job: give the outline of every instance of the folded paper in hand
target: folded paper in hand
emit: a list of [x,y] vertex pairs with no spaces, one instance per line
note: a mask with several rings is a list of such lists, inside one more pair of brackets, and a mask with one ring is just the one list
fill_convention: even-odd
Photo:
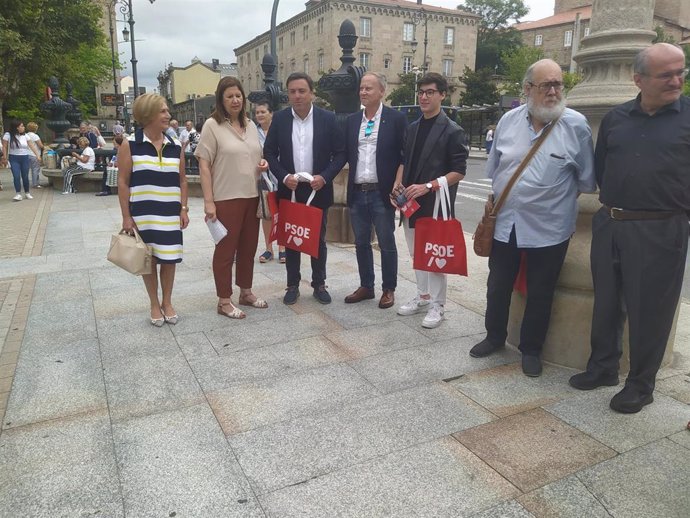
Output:
[[209,219],[206,222],[208,227],[212,238],[217,245],[228,233],[227,228],[222,224],[220,220],[216,219],[215,220]]
[[299,182],[310,182],[314,180],[314,179],[313,175],[307,172],[299,172],[294,174],[297,178]]

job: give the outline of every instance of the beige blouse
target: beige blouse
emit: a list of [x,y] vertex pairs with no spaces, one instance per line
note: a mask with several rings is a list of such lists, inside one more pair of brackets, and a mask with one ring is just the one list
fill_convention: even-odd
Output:
[[213,192],[213,201],[244,198],[258,197],[257,182],[257,168],[262,156],[262,149],[255,123],[249,119],[244,136],[237,131],[226,121],[219,125],[214,118],[210,118],[204,123],[199,142],[195,151],[195,156],[209,161],[211,165]]

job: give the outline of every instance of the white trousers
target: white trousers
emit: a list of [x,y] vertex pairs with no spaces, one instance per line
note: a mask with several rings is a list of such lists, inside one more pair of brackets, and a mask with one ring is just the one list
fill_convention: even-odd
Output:
[[[415,269],[417,288],[418,295],[431,295],[431,303],[436,303],[441,305],[445,305],[447,288],[447,275],[442,273],[429,272]],[[414,262],[414,248],[415,230],[409,227],[409,221],[406,217],[403,224],[405,237],[409,252],[412,259]]]

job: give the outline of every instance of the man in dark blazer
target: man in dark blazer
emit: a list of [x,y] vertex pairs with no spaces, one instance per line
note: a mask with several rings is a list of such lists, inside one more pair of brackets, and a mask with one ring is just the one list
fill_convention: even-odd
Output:
[[368,71],[361,79],[359,94],[364,110],[348,116],[346,132],[347,154],[349,165],[347,204],[350,209],[350,217],[355,237],[356,253],[361,286],[345,298],[345,303],[355,303],[375,297],[374,288],[375,275],[371,241],[372,225],[375,229],[381,253],[382,287],[383,292],[378,306],[384,310],[394,305],[394,293],[397,283],[398,258],[394,233],[395,229],[395,209],[389,197],[397,177],[402,178],[402,165],[404,136],[407,124],[405,115],[382,104],[386,86],[385,79],[382,75]]
[[[294,190],[298,202],[305,203],[313,190],[317,192],[311,205],[323,209],[321,233],[319,239],[319,258],[311,258],[313,295],[320,303],[327,304],[331,302],[331,298],[325,286],[327,250],[325,240],[328,208],[333,204],[333,180],[345,164],[345,149],[344,140],[333,113],[314,106],[312,102],[314,97],[314,82],[308,75],[303,73],[292,73],[286,82],[290,107],[275,113],[264,147],[264,155],[279,182],[278,195],[280,199],[290,199]],[[287,289],[283,301],[287,305],[294,304],[299,296],[301,252],[286,248]],[[296,173],[309,172],[314,178],[311,182],[300,181]]]
[[[441,109],[448,87],[446,79],[438,73],[426,73],[417,83],[419,104],[423,115],[407,128],[402,184],[406,187],[404,193],[408,199],[416,199],[420,206],[416,212],[402,221],[410,255],[414,255],[414,228],[416,220],[421,217],[432,216],[436,192],[440,187],[440,182],[448,182],[451,199],[451,213],[454,217],[454,206],[458,183],[465,176],[468,151],[466,147],[464,129],[449,119]],[[409,302],[399,307],[397,311],[399,315],[410,315],[426,310],[427,314],[422,323],[424,328],[435,328],[443,321],[446,296],[447,279],[445,274],[415,270],[417,285],[417,295]]]

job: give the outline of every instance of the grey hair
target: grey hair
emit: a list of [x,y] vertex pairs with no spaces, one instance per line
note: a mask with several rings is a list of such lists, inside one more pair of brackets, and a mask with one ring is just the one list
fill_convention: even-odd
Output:
[[522,85],[524,87],[532,83],[533,77],[534,68],[538,62],[535,62],[528,67],[523,78]]
[[368,71],[364,73],[362,77],[369,75],[375,77],[380,85],[381,89],[385,91],[387,85],[387,81],[385,76],[382,74],[375,72],[372,71]]
[[670,43],[658,43],[647,47],[638,52],[635,57],[633,63],[633,74],[646,75],[649,73],[648,64],[649,55],[652,49],[657,45],[669,45],[683,51],[682,47],[676,44]]

